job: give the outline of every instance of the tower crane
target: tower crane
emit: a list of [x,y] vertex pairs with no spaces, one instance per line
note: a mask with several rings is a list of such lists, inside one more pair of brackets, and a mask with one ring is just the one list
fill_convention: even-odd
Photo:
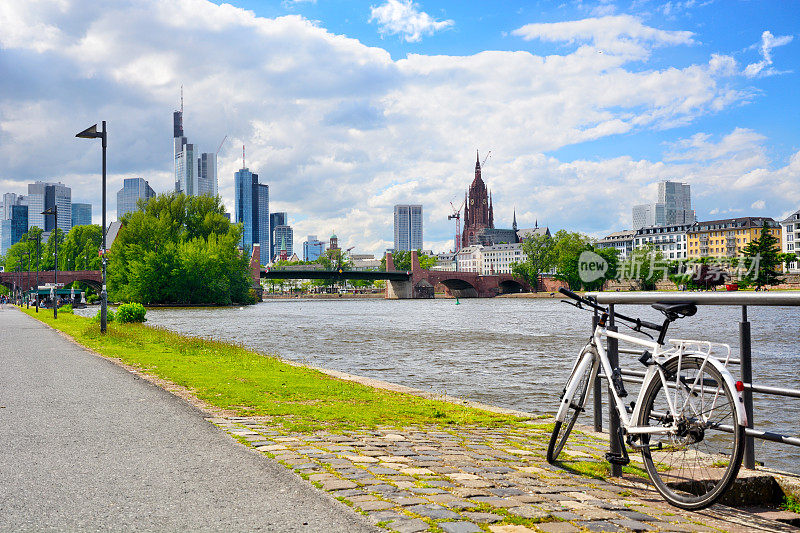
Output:
[[486,155],[482,163],[481,162],[481,167],[483,167],[490,156],[492,152],[493,151],[489,150]]
[[454,251],[457,253],[461,248],[461,227],[460,223],[461,217],[461,210],[464,206],[464,200],[457,209],[451,200],[450,204],[453,211],[452,215],[448,215],[448,220],[456,219],[455,225],[456,227],[454,243]]
[[215,157],[219,155],[218,154],[221,150],[224,144],[227,139],[227,135],[225,135],[218,148],[218,149],[215,154]]

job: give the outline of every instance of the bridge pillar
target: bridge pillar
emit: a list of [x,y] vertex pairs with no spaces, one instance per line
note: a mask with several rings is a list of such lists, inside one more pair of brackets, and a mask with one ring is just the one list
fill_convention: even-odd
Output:
[[249,265],[253,281],[252,288],[254,290],[259,301],[262,299],[263,293],[263,288],[260,281],[261,266],[260,265],[260,244],[254,242]]
[[[413,298],[412,283],[411,281],[397,281],[387,280],[385,298],[388,299],[409,299]],[[395,267],[392,254],[390,253],[386,253],[386,272],[394,271]]]

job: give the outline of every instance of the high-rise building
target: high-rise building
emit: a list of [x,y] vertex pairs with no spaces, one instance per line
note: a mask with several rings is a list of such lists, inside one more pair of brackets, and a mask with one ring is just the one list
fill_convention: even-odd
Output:
[[394,205],[394,250],[400,251],[401,250],[406,251],[422,249],[423,244],[423,234],[422,205],[404,205]]
[[277,255],[279,243],[275,237],[274,231],[276,227],[287,225],[288,216],[286,212],[272,212],[270,215],[270,224],[269,228],[271,239],[270,257],[273,258]]
[[247,250],[251,250],[254,243],[259,243],[261,265],[270,263],[269,204],[269,185],[258,183],[258,175],[244,167],[235,174],[235,221],[243,225],[242,242],[242,247]]
[[285,225],[279,225],[273,228],[273,237],[276,249],[276,254],[273,258],[273,260],[280,255],[281,252],[285,250],[287,256],[291,256],[293,253],[293,230],[291,226]]
[[71,188],[61,183],[53,183],[39,181],[28,185],[28,228],[35,226],[41,228],[47,233],[53,230],[55,223],[54,217],[41,214],[46,210],[57,207],[58,228],[67,234],[72,226],[72,213]]
[[121,220],[123,216],[129,213],[134,212],[138,209],[138,202],[140,199],[146,202],[151,198],[156,196],[155,191],[150,187],[148,182],[141,178],[126,178],[123,182],[123,188],[118,191],[117,196],[117,220]]
[[685,183],[666,181],[660,181],[658,185],[658,199],[656,203],[635,205],[632,209],[632,220],[634,229],[639,229],[643,227],[668,226],[694,223],[696,219],[695,213],[691,208],[691,200],[690,185]]
[[197,190],[196,194],[201,195],[217,196],[218,192],[217,167],[217,163],[216,154],[210,153],[201,153],[198,162],[198,169]]
[[22,205],[11,205],[9,210],[10,218],[0,221],[0,254],[5,254],[12,245],[20,241],[22,237],[28,230],[28,206]]
[[324,254],[325,250],[325,242],[318,240],[316,235],[308,235],[307,240],[303,244],[303,261],[314,261]]
[[92,205],[87,203],[72,203],[72,227],[83,225],[92,225]]

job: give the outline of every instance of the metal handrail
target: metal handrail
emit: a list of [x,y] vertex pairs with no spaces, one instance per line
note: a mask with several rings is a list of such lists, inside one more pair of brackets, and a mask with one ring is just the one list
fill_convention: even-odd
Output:
[[[609,311],[609,328],[614,328],[614,304],[620,304],[687,303],[698,305],[723,305],[742,306],[742,318],[739,324],[739,335],[740,357],[736,359],[731,359],[727,362],[740,365],[741,380],[744,384],[744,401],[748,422],[745,432],[745,450],[743,463],[746,468],[755,469],[754,438],[800,446],[800,439],[793,436],[753,429],[753,392],[786,397],[800,398],[800,389],[794,389],[752,384],[751,338],[747,310],[748,306],[800,306],[800,292],[771,291],[767,292],[681,292],[591,292],[586,294],[601,304],[607,304]],[[642,350],[617,347],[617,343],[609,339],[608,348],[609,359],[613,366],[618,366],[618,353],[638,355],[643,354]],[[600,381],[596,380],[594,389],[595,395],[594,423],[596,431],[602,431],[602,410]],[[625,369],[621,369],[624,381],[641,383],[645,372]],[[618,416],[609,401],[609,422],[612,432],[619,424]],[[621,475],[621,468],[612,464],[612,475]],[[613,454],[616,450],[615,439],[610,439],[610,447]]]

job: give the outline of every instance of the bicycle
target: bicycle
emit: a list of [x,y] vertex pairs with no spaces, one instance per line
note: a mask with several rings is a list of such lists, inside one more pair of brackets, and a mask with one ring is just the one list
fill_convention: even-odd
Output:
[[[670,322],[696,314],[697,308],[693,303],[658,303],[651,306],[665,315],[664,323],[660,325],[616,313],[613,317],[634,331],[649,336],[651,341],[607,329],[609,311],[590,298],[584,298],[566,289],[559,290],[575,302],[563,301],[582,309],[587,306],[601,314],[591,338],[579,354],[563,392],[547,452],[547,462],[555,463],[587,400],[590,389],[601,368],[620,420],[619,431],[610,438],[618,438],[621,454],[606,453],[606,459],[613,464],[627,465],[630,461],[625,444],[641,452],[646,471],[657,491],[671,504],[682,509],[697,510],[710,506],[719,499],[734,481],[741,465],[744,448],[744,431],[747,423],[742,394],[744,383],[735,380],[726,367],[730,359],[729,345],[703,341],[671,339],[664,343]],[[619,367],[612,368],[603,341],[613,339],[644,347],[639,361],[647,368],[636,401],[626,405],[622,398],[628,397]],[[728,350],[722,361],[710,353]],[[655,340],[645,329],[659,333]]]

